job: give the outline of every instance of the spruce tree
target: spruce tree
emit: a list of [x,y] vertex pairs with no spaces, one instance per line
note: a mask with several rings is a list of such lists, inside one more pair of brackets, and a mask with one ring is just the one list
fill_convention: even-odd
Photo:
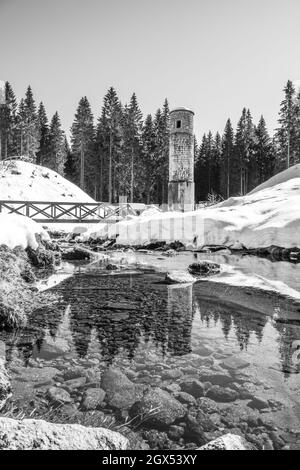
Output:
[[96,175],[96,193],[100,200],[106,199],[110,202],[114,202],[117,197],[117,193],[121,190],[122,194],[124,190],[120,188],[120,183],[117,173],[119,169],[120,179],[122,174],[122,169],[119,168],[120,162],[119,162],[122,131],[122,107],[120,101],[114,88],[111,86],[104,97],[101,115],[98,122],[96,139],[97,145],[96,161],[95,165]]
[[169,162],[169,113],[170,113],[168,101],[169,100],[165,99],[162,110],[162,122],[161,120],[162,126],[161,130],[162,132],[162,142],[161,161],[160,165],[161,183],[161,200],[162,204],[167,203],[168,174]]
[[270,136],[269,136],[265,120],[262,115],[255,130],[254,158],[256,163],[256,174],[250,189],[252,189],[256,186],[260,184],[268,179],[272,176],[274,171],[275,157],[275,151]]
[[37,153],[37,164],[46,165],[49,157],[49,127],[48,120],[45,108],[43,103],[41,102],[38,109],[38,118],[39,140],[39,150]]
[[135,93],[132,94],[129,105],[125,106],[123,114],[123,138],[124,136],[123,154],[126,158],[126,167],[130,161],[130,202],[134,202],[134,195],[135,189],[138,193],[138,181],[135,179],[138,172],[139,159],[141,152],[141,143],[142,121],[142,114],[139,107]]
[[221,192],[221,169],[222,145],[222,140],[220,135],[219,132],[217,132],[214,139],[213,160],[213,193],[214,193],[219,196]]
[[18,108],[17,119],[17,139],[18,151],[18,155],[23,156],[24,156],[25,152],[25,126],[26,118],[25,103],[23,97],[20,101]]
[[18,154],[17,147],[17,101],[12,87],[9,82],[5,82],[5,87],[6,105],[3,110],[4,114],[3,145],[3,158],[7,158]]
[[225,198],[229,198],[232,193],[231,183],[232,169],[232,162],[234,158],[234,133],[232,125],[229,118],[226,123],[222,140],[221,164],[220,167],[221,171],[220,184],[220,191],[221,195]]
[[64,174],[64,170],[66,161],[65,136],[61,126],[60,118],[57,112],[53,116],[51,122],[49,131],[48,142],[48,157],[44,165],[62,175]]
[[297,159],[297,149],[298,145],[297,136],[297,116],[296,93],[295,88],[291,80],[288,81],[283,91],[285,95],[280,107],[279,117],[278,121],[280,125],[276,132],[275,139],[277,146],[277,159],[278,157],[277,168],[280,172],[283,168],[287,168],[294,164]]
[[239,180],[239,188],[237,187],[234,188],[234,192],[242,195],[246,194],[248,190],[249,170],[252,164],[253,153],[254,137],[254,128],[250,111],[243,108],[242,115],[238,123],[235,138],[235,148],[240,177]]
[[76,162],[76,183],[84,190],[93,195],[95,182],[95,176],[93,170],[93,165],[95,148],[94,135],[94,130],[93,117],[90,105],[87,97],[82,97],[79,103],[71,129],[71,139],[72,153]]
[[76,169],[76,160],[73,155],[70,148],[68,141],[66,136],[64,134],[64,140],[63,145],[65,157],[64,176],[70,181],[74,183],[76,183],[77,172]]
[[39,136],[38,121],[35,102],[33,95],[32,90],[30,86],[28,86],[25,97],[24,102],[24,110],[22,120],[23,143],[22,145],[25,156],[32,162],[36,162],[36,155],[39,149]]
[[148,204],[155,202],[154,197],[154,190],[157,183],[157,170],[156,147],[156,137],[154,125],[153,120],[151,115],[149,114],[146,118],[143,128],[142,135],[142,141],[141,164],[139,168],[139,180],[144,190],[146,202]]

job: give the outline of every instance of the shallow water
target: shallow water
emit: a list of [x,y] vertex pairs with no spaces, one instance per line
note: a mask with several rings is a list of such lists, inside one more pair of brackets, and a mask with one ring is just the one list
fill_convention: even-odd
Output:
[[[214,284],[206,281],[187,286],[168,286],[163,283],[164,275],[160,272],[145,271],[145,264],[140,262],[140,269],[108,273],[102,263],[65,265],[64,271],[65,279],[48,291],[58,297],[46,310],[33,312],[25,329],[13,334],[0,333],[0,338],[6,343],[6,364],[12,377],[13,395],[5,410],[14,408],[16,413],[59,421],[65,412],[67,421],[74,420],[85,424],[102,425],[82,411],[80,403],[87,384],[72,388],[66,382],[67,372],[79,366],[96,374],[96,382],[107,367],[113,366],[126,374],[134,383],[160,387],[174,395],[180,390],[181,384],[193,377],[205,384],[206,391],[215,384],[216,376],[218,385],[224,390],[233,394],[229,401],[219,397],[216,402],[219,416],[214,416],[218,428],[207,434],[207,440],[227,432],[240,432],[259,446],[278,448],[300,447],[300,359],[297,354],[297,346],[300,342],[300,322],[275,321],[273,316],[283,304],[286,310],[294,308],[293,301],[278,298],[275,294],[253,294],[249,302],[249,291],[240,296],[240,288]],[[190,436],[175,437],[168,435],[168,429],[152,429],[152,434],[141,425],[135,430],[153,447],[181,448],[197,446],[197,440]],[[47,391],[53,384],[70,392],[71,402],[55,410],[49,404]],[[105,417],[116,421],[118,425],[126,419],[127,411],[115,409],[104,401],[100,408]],[[192,254],[184,254],[167,261],[156,259],[161,271],[165,271],[165,264],[169,263],[177,268],[193,259]],[[227,358],[238,358],[245,362],[228,367]],[[265,403],[262,409],[253,404],[253,397],[257,397]],[[184,405],[192,415],[200,403]],[[60,370],[60,375],[52,377],[50,367]],[[168,374],[170,370],[178,371],[171,380]],[[184,430],[185,422],[179,424]]]

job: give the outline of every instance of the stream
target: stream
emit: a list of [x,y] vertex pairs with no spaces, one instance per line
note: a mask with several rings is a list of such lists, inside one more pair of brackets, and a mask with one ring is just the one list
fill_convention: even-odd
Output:
[[[208,255],[184,253],[169,258],[161,254],[112,253],[109,263],[120,263],[123,269],[108,271],[104,261],[94,262],[64,263],[61,270],[52,278],[41,281],[40,286],[50,294],[52,299],[47,308],[33,312],[25,329],[12,333],[0,332],[0,338],[6,345],[6,365],[12,380],[13,393],[2,413],[16,417],[35,417],[57,422],[75,422],[92,426],[104,426],[126,432],[133,431],[153,449],[178,449],[199,447],[203,434],[206,441],[228,432],[242,435],[257,448],[270,449],[300,449],[300,356],[299,352],[300,342],[300,265],[256,258],[221,254]],[[117,370],[139,389],[158,388],[166,392],[183,405],[189,418],[181,417],[169,425],[158,424],[150,420],[141,423],[131,419],[130,410],[132,403],[123,404],[102,397],[87,406],[85,399],[91,389],[99,389],[101,375],[110,368]],[[183,268],[204,257],[232,268],[215,283],[208,279],[189,285],[167,285],[163,282],[166,270]],[[251,287],[254,278],[258,289]],[[282,293],[293,293],[289,298]]]

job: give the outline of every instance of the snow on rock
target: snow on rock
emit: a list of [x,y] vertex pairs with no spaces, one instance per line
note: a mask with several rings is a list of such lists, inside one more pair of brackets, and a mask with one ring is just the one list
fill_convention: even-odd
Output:
[[20,160],[7,160],[0,162],[0,200],[31,201],[74,202],[96,202],[78,187],[64,178],[54,171],[42,166]]
[[49,235],[43,230],[42,226],[38,224],[30,218],[21,215],[11,214],[0,214],[0,245],[5,245],[12,249],[19,246],[25,249],[30,246],[34,250],[38,248],[38,243],[36,235],[40,236],[41,240],[49,240]]
[[196,211],[183,213],[175,212],[165,212],[153,215],[138,217],[115,224],[98,226],[96,231],[94,227],[83,235],[83,240],[108,237],[112,239],[117,238],[118,244],[129,245],[138,245],[145,244],[155,241],[163,241],[170,242],[179,240],[187,246],[197,248],[207,245],[243,246],[250,248],[267,247],[273,245],[284,247],[291,247],[300,246],[300,164],[295,166],[276,176],[275,181],[269,180],[262,189],[253,192],[243,197],[231,198],[212,207],[200,209]]

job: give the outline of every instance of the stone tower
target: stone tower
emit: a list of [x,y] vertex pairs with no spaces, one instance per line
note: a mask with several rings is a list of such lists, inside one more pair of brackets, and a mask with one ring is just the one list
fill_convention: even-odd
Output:
[[194,112],[185,108],[176,108],[170,112],[170,131],[169,170],[168,200],[169,210],[189,211],[194,210],[194,135],[193,126]]

